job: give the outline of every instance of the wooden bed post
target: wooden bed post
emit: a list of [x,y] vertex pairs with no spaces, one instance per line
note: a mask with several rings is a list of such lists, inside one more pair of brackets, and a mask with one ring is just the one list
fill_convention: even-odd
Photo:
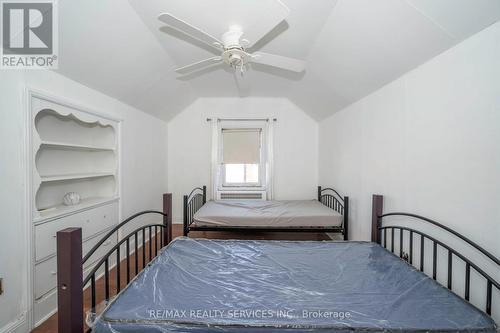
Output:
[[165,226],[163,229],[163,235],[165,243],[164,245],[168,245],[172,240],[172,194],[170,193],[167,193],[163,194],[163,213],[167,215],[168,216],[163,216],[163,225]]
[[57,232],[57,273],[58,307],[58,333],[78,333],[83,332],[83,280],[82,257],[82,228],[68,228]]
[[348,196],[344,196],[344,216],[343,227],[344,231],[343,232],[344,240],[347,241],[348,239],[349,221],[349,198]]
[[188,207],[188,196],[186,195],[184,195],[183,200],[183,235],[186,236],[188,235],[188,227],[189,229],[188,222],[188,211],[187,213]]
[[371,242],[375,242],[380,244],[381,239],[380,238],[379,222],[379,218],[383,213],[383,196],[381,195],[376,195],[374,194],[372,198],[372,223]]
[[203,189],[203,204],[207,203],[206,202],[207,194],[206,196],[207,188],[204,184]]
[[322,187],[320,186],[318,186],[317,191],[317,198],[320,203],[321,201],[321,197]]

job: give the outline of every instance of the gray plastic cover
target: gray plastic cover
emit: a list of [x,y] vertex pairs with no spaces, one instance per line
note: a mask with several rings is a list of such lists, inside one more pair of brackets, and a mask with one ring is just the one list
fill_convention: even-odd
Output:
[[496,326],[491,318],[377,244],[365,242],[234,241],[180,238],[175,240],[114,299],[95,323],[93,332],[276,332],[348,332],[357,331],[382,332],[496,332]]

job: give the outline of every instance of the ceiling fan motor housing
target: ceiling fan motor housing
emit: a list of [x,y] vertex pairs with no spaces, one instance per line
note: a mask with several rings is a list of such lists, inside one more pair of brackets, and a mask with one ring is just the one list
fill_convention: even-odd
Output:
[[223,61],[233,67],[239,67],[243,66],[247,64],[251,58],[249,54],[245,52],[243,47],[241,44],[240,39],[243,34],[241,28],[237,26],[232,26],[228,32],[224,33],[222,37],[222,41],[224,45],[224,52],[222,53],[222,57]]
[[224,48],[224,49],[237,48],[242,48],[241,44],[240,43],[240,39],[243,34],[243,32],[239,26],[232,26],[227,32],[222,35],[222,40]]

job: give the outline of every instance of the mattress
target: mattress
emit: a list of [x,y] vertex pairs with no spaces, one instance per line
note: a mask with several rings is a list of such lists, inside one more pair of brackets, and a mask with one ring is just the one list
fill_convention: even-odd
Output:
[[175,240],[118,295],[98,318],[93,328],[95,333],[128,332],[154,333],[181,332],[321,332],[344,333],[356,331],[363,332],[396,332],[400,333],[443,332],[494,333],[496,327],[491,318],[377,244],[366,242],[350,242],[234,241],[180,238]]
[[246,227],[325,227],[342,226],[343,216],[332,209],[315,200],[264,201],[262,200],[227,200],[225,201],[209,201],[204,205],[195,213],[193,218],[195,226],[225,227],[229,226]]

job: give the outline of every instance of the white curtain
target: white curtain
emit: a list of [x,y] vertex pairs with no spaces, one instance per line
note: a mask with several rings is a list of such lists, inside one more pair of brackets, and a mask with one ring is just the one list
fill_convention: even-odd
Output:
[[219,172],[218,162],[219,158],[218,154],[219,154],[218,150],[219,140],[219,125],[218,118],[211,118],[212,134],[212,145],[211,164],[211,168],[212,168],[211,172],[212,178],[211,176],[210,191],[212,200],[216,200],[217,196],[217,192]]
[[267,191],[266,195],[268,200],[273,200],[274,196],[274,179],[273,175],[274,171],[274,131],[275,121],[273,118],[269,118],[267,122],[267,136],[266,148],[267,152],[266,175]]

